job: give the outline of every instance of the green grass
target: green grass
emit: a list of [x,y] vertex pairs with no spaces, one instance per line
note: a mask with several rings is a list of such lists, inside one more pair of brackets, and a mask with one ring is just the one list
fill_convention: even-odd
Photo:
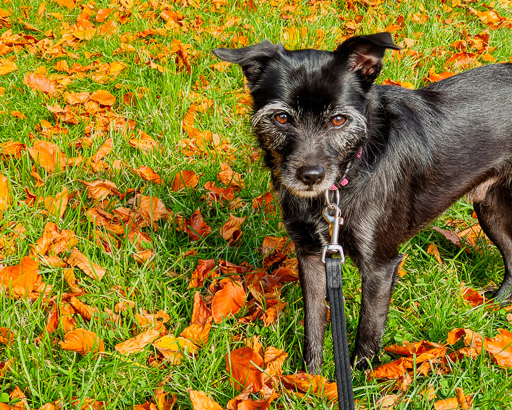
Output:
[[[293,47],[319,47],[332,50],[346,35],[373,33],[399,23],[394,39],[400,43],[412,38],[414,53],[388,53],[379,83],[387,79],[412,82],[416,87],[425,85],[428,72],[461,71],[446,62],[457,51],[451,43],[483,32],[489,28],[470,13],[465,2],[452,9],[447,2],[385,2],[367,7],[363,2],[317,2],[319,9],[313,13],[310,2],[291,3],[254,1],[255,10],[247,2],[229,1],[217,8],[210,2],[170,2],[167,7],[183,14],[184,28],[130,41],[138,52],[113,55],[129,34],[165,27],[165,21],[157,16],[165,9],[163,1],[134,1],[129,13],[118,3],[98,0],[92,10],[112,7],[128,18],[111,36],[98,36],[65,49],[78,57],[53,57],[25,46],[16,48],[3,57],[15,60],[19,70],[0,77],[5,93],[0,99],[0,142],[19,141],[31,147],[34,139],[42,139],[36,128],[42,119],[56,124],[45,104],[66,105],[61,95],[47,96],[28,88],[23,82],[25,75],[44,65],[48,75],[61,74],[52,68],[58,60],[86,65],[97,59],[101,64],[121,61],[128,65],[114,80],[99,84],[92,78],[93,70],[81,78],[75,76],[64,89],[69,92],[108,90],[118,98],[112,111],[135,122],[137,127],[159,141],[160,149],[145,153],[130,147],[128,134],[113,130],[95,137],[92,147],[76,148],[76,142],[85,135],[86,122],[62,126],[69,131],[51,138],[68,157],[93,155],[108,137],[113,138],[114,148],[104,161],[109,164],[121,159],[127,165],[120,170],[94,172],[85,165],[50,174],[38,167],[45,184],[38,188],[30,174],[33,162],[26,150],[20,158],[2,157],[0,171],[10,182],[12,203],[0,220],[0,234],[10,237],[16,223],[27,230],[1,262],[5,266],[13,266],[29,253],[48,221],[54,221],[60,229],[74,230],[80,250],[108,271],[101,282],[90,279],[77,269],[75,273],[86,293],[79,299],[103,312],[89,323],[76,314],[77,325],[98,333],[106,344],[107,356],[81,355],[59,348],[66,332],[60,327],[52,334],[44,332],[50,305],[41,298],[32,302],[0,294],[0,327],[8,327],[15,335],[14,344],[0,345],[0,363],[11,360],[11,367],[0,381],[0,403],[8,402],[8,395],[17,385],[26,395],[31,409],[62,399],[65,408],[79,408],[87,397],[105,402],[105,408],[129,408],[153,400],[154,392],[167,375],[172,375],[162,388],[178,398],[175,408],[191,408],[187,389],[202,390],[224,407],[237,393],[226,370],[225,354],[243,345],[239,337],[259,336],[264,347],[283,348],[289,356],[283,368],[285,374],[295,374],[302,366],[303,303],[298,283],[286,284],[281,292],[288,306],[276,323],[266,328],[261,320],[246,325],[237,322],[244,312],[213,326],[207,344],[194,356],[186,357],[180,365],[149,365],[156,352],[152,346],[127,357],[117,354],[114,346],[138,333],[133,313],[164,311],[170,315],[168,330],[176,336],[190,323],[194,291],[186,287],[199,259],[225,260],[262,267],[263,256],[258,251],[265,235],[285,236],[279,216],[252,210],[252,199],[270,190],[269,173],[253,155],[258,150],[249,126],[249,115],[235,110],[243,85],[242,71],[234,65],[221,72],[211,67],[218,62],[209,50],[216,47],[250,44],[266,39]],[[400,251],[409,255],[404,266],[406,273],[395,288],[384,345],[424,339],[442,344],[453,327],[465,327],[493,337],[499,328],[511,329],[504,310],[495,311],[469,307],[459,294],[461,281],[478,290],[500,283],[504,267],[498,251],[491,245],[478,252],[466,253],[445,240],[439,233],[428,228],[404,245]],[[156,229],[143,228],[151,238],[154,257],[142,265],[133,260],[134,246],[122,237],[109,254],[91,236],[94,230],[85,213],[93,204],[80,180],[90,181],[111,179],[122,193],[131,188],[160,198],[171,212],[188,217],[198,208],[214,232],[196,243],[177,230],[174,219],[158,221]],[[475,360],[466,358],[450,366],[451,373],[416,377],[395,409],[426,409],[434,407],[421,393],[428,385],[436,389],[438,398],[454,397],[457,386],[474,397],[476,409],[503,409],[512,407],[511,369],[499,368],[485,355]],[[49,45],[63,36],[63,23],[74,24],[85,2],[70,10],[48,0],[42,17],[37,17],[39,2],[0,1],[0,8],[10,11],[11,32],[43,40],[51,34]],[[188,157],[182,156],[179,143],[186,137],[181,123],[196,94],[213,101],[212,109],[195,115],[195,128],[214,132],[231,145],[230,152]],[[222,161],[244,176],[245,187],[236,195],[247,204],[235,210],[204,200],[206,182],[216,180]],[[393,390],[390,381],[369,380],[363,372],[354,372],[354,397],[368,409],[378,408],[376,401]],[[27,206],[25,188],[42,197],[59,193],[64,185],[74,194],[62,219],[43,214],[43,206]],[[345,267],[349,340],[354,341],[360,297],[358,273],[349,261]],[[191,74],[180,67],[172,53],[154,61],[166,69],[164,74],[148,66],[146,50],[157,56],[162,45],[170,48],[175,38],[190,46]],[[488,30],[490,53],[498,62],[511,60],[512,46],[510,28]],[[240,245],[230,248],[218,232],[230,213],[247,217]],[[273,402],[272,408],[333,408],[330,404],[310,394],[303,399],[280,390],[281,396]],[[40,272],[45,282],[53,287],[50,296],[57,304],[69,289],[63,278],[63,269],[40,264]],[[186,168],[201,176],[197,189],[174,192],[170,189],[175,173]],[[462,200],[433,224],[443,227],[448,218],[459,218],[473,224],[470,206]],[[149,166],[165,180],[162,186],[146,182],[129,170],[143,165]],[[125,299],[135,302],[134,308],[123,313],[120,325],[112,322],[105,311]],[[326,335],[324,375],[332,379],[334,371],[331,336]],[[147,88],[133,106],[122,103],[123,94]],[[426,251],[431,242],[439,246],[443,266]],[[501,16],[512,18],[512,10],[499,1],[494,5]],[[35,25],[39,31],[28,31],[17,18]],[[428,15],[427,23],[414,22],[416,13]],[[471,2],[471,8],[486,11],[484,3]],[[13,118],[10,111],[21,111],[27,119]],[[383,352],[379,360],[386,363],[394,358]],[[129,206],[127,198],[112,206]],[[293,37],[293,26],[304,34]],[[49,14],[62,13],[62,22]],[[208,296],[208,281],[201,291]],[[86,52],[100,54],[87,59]],[[9,29],[4,23],[0,35]],[[184,257],[192,249],[198,253]]]

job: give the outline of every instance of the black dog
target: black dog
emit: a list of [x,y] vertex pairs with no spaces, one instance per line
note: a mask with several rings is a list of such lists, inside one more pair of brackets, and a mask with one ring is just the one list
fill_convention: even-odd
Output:
[[[348,38],[333,52],[308,49],[291,51],[267,41],[242,49],[217,49],[212,52],[221,59],[241,65],[254,100],[253,128],[265,153],[266,165],[271,169],[273,185],[278,194],[286,227],[296,246],[305,308],[305,361],[309,372],[319,372],[321,367],[326,311],[324,300],[326,289],[322,251],[329,239],[328,226],[322,216],[324,193],[334,185],[340,188],[343,224],[339,241],[360,271],[362,282],[362,297],[358,330],[353,358],[360,364],[378,353],[385,326],[395,276],[401,257],[397,252],[398,246],[416,233],[463,195],[469,193],[483,230],[503,254],[505,268],[504,280],[495,296],[503,300],[510,299],[512,291],[512,64],[495,64],[474,69],[417,90],[373,85],[382,67],[382,60],[386,49],[398,49],[388,33]],[[348,164],[352,164],[352,170],[344,177]]]

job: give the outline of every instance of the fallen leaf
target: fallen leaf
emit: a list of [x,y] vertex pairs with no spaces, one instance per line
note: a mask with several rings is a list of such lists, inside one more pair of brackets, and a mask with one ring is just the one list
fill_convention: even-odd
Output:
[[263,374],[262,370],[264,366],[263,358],[251,348],[247,347],[243,347],[235,350],[226,355],[226,369],[234,381],[232,380],[234,387],[239,390],[252,384],[252,392],[255,393],[259,392],[263,386]]
[[211,307],[213,316],[215,323],[220,323],[222,320],[230,315],[236,314],[242,307],[246,298],[246,294],[243,288],[239,282],[236,282],[229,279],[224,279],[219,282],[222,289],[215,293]]
[[101,280],[107,271],[101,267],[90,260],[76,248],[74,248],[71,253],[67,261],[69,265],[74,267],[78,267],[91,278],[97,280]]
[[110,106],[114,104],[116,100],[116,97],[114,96],[109,92],[105,90],[95,90],[90,96],[90,100],[95,101],[101,104],[102,105]]
[[176,192],[182,189],[187,188],[193,189],[198,185],[199,178],[194,171],[184,170],[177,173],[174,179],[172,186],[172,191]]
[[145,180],[156,183],[157,184],[161,184],[164,182],[161,178],[153,169],[148,166],[142,166],[137,169],[132,169],[133,172]]
[[158,330],[152,329],[150,328],[145,331],[134,337],[125,341],[115,345],[115,349],[122,355],[126,355],[143,351],[145,347],[153,342],[159,337],[160,333]]
[[5,75],[11,72],[18,70],[16,63],[8,59],[0,59],[0,75]]
[[0,285],[9,293],[16,297],[27,296],[33,289],[37,279],[37,275],[39,268],[39,263],[29,257],[23,257],[18,265],[5,267],[0,270]]
[[159,339],[154,342],[153,345],[164,357],[170,361],[170,363],[176,364],[180,363],[183,357],[183,352],[188,352],[189,354],[193,354],[197,352],[197,346],[191,341],[183,337],[176,338],[170,335],[166,335]]
[[62,349],[67,350],[73,351],[79,353],[83,356],[92,351],[92,352],[96,353],[105,351],[103,340],[95,333],[82,328],[79,328],[66,333],[64,341],[59,342]]
[[43,168],[48,172],[51,173],[56,170],[58,171],[63,170],[66,166],[66,157],[65,155],[56,144],[43,140],[38,140],[33,142],[33,147],[27,148],[31,156],[35,163]]
[[10,187],[8,178],[1,174],[0,175],[0,212],[4,211],[8,208],[12,201],[10,190]]
[[242,223],[243,224],[247,217],[237,217],[231,214],[230,215],[228,221],[221,227],[220,232],[221,236],[232,245],[236,244],[240,240],[242,233],[241,228]]
[[218,403],[214,401],[210,398],[204,392],[188,389],[188,391],[193,410],[224,410]]
[[45,74],[36,72],[32,73],[27,73],[23,81],[24,84],[33,89],[51,95],[55,95],[57,90],[55,81],[48,79]]

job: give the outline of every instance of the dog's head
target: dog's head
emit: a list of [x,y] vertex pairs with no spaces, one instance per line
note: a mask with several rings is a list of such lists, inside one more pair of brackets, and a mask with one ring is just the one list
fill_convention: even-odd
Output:
[[212,52],[222,60],[239,64],[242,68],[254,101],[253,127],[266,154],[266,161],[276,179],[293,194],[302,197],[315,197],[321,195],[334,184],[343,172],[340,168],[349,161],[363,143],[366,133],[365,105],[368,92],[381,69],[386,48],[399,49],[393,42],[389,33],[380,33],[373,35],[353,37],[345,41],[332,52],[309,49],[292,51],[287,50],[281,45],[275,45],[268,41],[240,49],[217,49]]

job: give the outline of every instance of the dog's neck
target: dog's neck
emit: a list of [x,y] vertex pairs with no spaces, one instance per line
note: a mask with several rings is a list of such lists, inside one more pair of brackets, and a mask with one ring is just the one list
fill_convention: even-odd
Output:
[[339,181],[334,183],[329,190],[336,190],[341,189],[348,185],[353,177],[353,176],[357,170],[357,166],[359,161],[360,161],[363,154],[363,148],[361,145],[357,150],[355,154],[350,157],[344,168],[342,172],[342,176]]

